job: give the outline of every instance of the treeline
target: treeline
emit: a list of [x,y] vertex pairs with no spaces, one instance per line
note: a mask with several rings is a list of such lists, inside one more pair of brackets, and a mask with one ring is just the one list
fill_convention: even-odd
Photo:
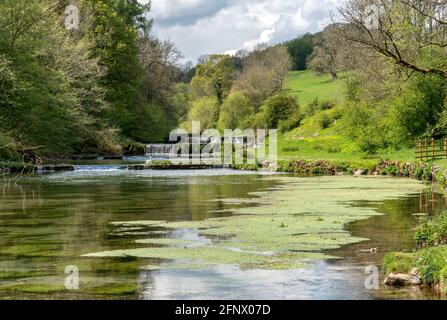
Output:
[[[67,28],[66,24],[72,12],[64,13],[71,1],[65,0],[1,0],[0,5],[0,159],[33,159],[37,157],[58,157],[76,154],[118,153],[131,151],[136,142],[148,142],[163,141],[171,129],[177,126],[179,120],[186,111],[182,100],[177,93],[176,83],[190,70],[183,70],[177,65],[182,55],[171,43],[159,41],[150,35],[151,23],[146,17],[150,7],[135,0],[80,0],[76,2],[80,19],[78,28]],[[67,23],[75,23],[75,18]]]
[[222,131],[226,129],[265,128],[284,128],[296,125],[289,122],[294,120],[293,114],[299,114],[299,108],[295,99],[282,92],[283,84],[291,67],[291,59],[285,46],[281,45],[270,47],[261,44],[251,52],[242,51],[234,56],[222,55],[212,55],[203,57],[197,66],[195,75],[187,88],[185,98],[187,99],[188,111],[182,125],[185,129],[190,130],[192,121],[200,121],[203,129],[216,128]]

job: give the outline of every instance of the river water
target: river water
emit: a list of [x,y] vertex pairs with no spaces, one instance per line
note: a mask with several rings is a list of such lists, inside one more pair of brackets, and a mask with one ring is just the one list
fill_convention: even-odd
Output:
[[[393,290],[380,285],[379,291],[365,289],[365,267],[372,265],[380,267],[383,256],[387,252],[413,249],[412,230],[423,215],[438,214],[445,206],[444,196],[432,192],[428,185],[422,192],[378,202],[366,201],[353,201],[350,206],[356,208],[373,208],[382,215],[351,223],[345,227],[356,237],[366,238],[371,240],[345,246],[325,253],[340,259],[315,260],[305,267],[291,270],[270,270],[246,269],[230,264],[222,264],[203,268],[165,269],[154,270],[146,267],[165,263],[165,259],[153,259],[129,257],[96,259],[82,256],[94,252],[132,248],[136,240],[162,234],[167,238],[202,240],[200,233],[183,229],[166,231],[158,227],[138,227],[120,230],[111,226],[112,221],[195,221],[232,216],[232,209],[241,207],[241,203],[226,203],[217,199],[252,199],[255,192],[272,190],[283,184],[282,175],[260,174],[227,170],[181,171],[150,171],[132,172],[121,170],[119,165],[79,165],[74,172],[52,174],[24,178],[18,181],[9,178],[0,183],[0,298],[5,299],[219,299],[430,299],[438,298],[430,291],[418,289]],[[66,266],[75,266],[79,272],[80,290],[65,290]],[[379,248],[377,253],[368,252],[372,248]]]

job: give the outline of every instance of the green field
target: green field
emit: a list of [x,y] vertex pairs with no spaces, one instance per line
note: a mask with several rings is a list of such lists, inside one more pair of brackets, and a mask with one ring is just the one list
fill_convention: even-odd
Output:
[[304,106],[312,102],[316,97],[320,101],[326,101],[343,102],[345,99],[345,89],[346,85],[344,80],[345,78],[341,73],[339,79],[334,81],[330,75],[317,75],[311,71],[296,71],[290,73],[284,85],[284,91],[298,99],[299,105]]

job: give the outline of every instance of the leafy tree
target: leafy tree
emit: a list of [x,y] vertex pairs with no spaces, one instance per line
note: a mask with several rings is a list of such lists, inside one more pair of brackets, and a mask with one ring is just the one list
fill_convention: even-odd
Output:
[[187,130],[191,131],[192,121],[199,121],[201,124],[201,128],[202,130],[215,128],[218,118],[219,114],[219,110],[218,103],[217,99],[213,97],[203,97],[192,102],[191,105],[187,120],[182,126]]
[[218,128],[222,131],[226,129],[244,129],[244,122],[246,118],[253,114],[254,108],[250,104],[247,98],[238,92],[234,92],[229,95],[226,99],[221,107],[220,113],[220,117],[218,123]]
[[299,107],[297,101],[292,97],[286,94],[282,93],[273,96],[267,99],[264,103],[261,109],[263,114],[266,126],[270,129],[277,129],[281,121],[288,120],[291,116],[295,114],[299,111]]
[[140,131],[138,135],[134,130],[136,125],[140,126],[143,121],[148,130],[152,124],[149,119],[142,119],[138,114],[146,114],[143,109],[144,105],[141,82],[142,82],[143,70],[139,60],[139,53],[137,40],[140,32],[145,34],[149,32],[150,24],[145,21],[145,15],[150,9],[149,5],[142,5],[136,0],[90,0],[93,6],[94,26],[91,35],[95,42],[94,54],[98,57],[100,64],[106,68],[107,72],[102,81],[106,91],[106,99],[112,106],[107,116],[114,125],[120,128],[123,134],[137,140],[146,140],[151,137]]
[[287,49],[290,55],[292,60],[293,70],[296,71],[306,70],[308,61],[314,50],[314,38],[318,35],[313,35],[308,33],[303,36],[286,43]]
[[[96,149],[100,144],[102,126],[96,119],[97,111],[106,108],[103,98],[103,91],[98,81],[102,74],[102,70],[95,59],[91,58],[91,42],[80,32],[76,33],[68,32],[60,22],[60,13],[55,9],[54,1],[47,0],[13,1],[8,0],[0,2],[0,51],[2,75],[1,87],[8,89],[0,97],[0,119],[2,126],[16,142],[16,147],[26,155],[37,152],[44,154],[67,154],[84,150],[84,146],[94,145]],[[116,145],[108,146],[116,150]]]
[[196,67],[196,74],[192,81],[192,85],[196,93],[197,97],[201,97],[211,95],[215,96],[219,104],[222,104],[223,100],[228,96],[232,87],[234,78],[235,64],[233,57],[226,55],[212,55],[202,58],[202,62]]

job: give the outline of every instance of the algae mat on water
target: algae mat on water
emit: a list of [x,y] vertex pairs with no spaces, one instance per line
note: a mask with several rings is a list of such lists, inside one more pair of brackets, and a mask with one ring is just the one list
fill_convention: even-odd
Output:
[[147,246],[132,249],[108,251],[86,254],[85,257],[126,257],[166,259],[170,262],[161,266],[148,266],[149,269],[160,268],[198,268],[210,265],[225,264],[239,265],[243,268],[272,269],[288,269],[301,267],[309,260],[330,258],[321,251],[339,248],[340,246],[367,240],[354,237],[344,229],[346,224],[358,220],[381,214],[370,207],[352,206],[359,201],[378,202],[414,194],[426,189],[427,185],[413,180],[381,177],[333,177],[311,178],[271,177],[265,179],[275,179],[279,182],[278,187],[264,192],[253,193],[251,199],[219,199],[224,203],[242,203],[245,207],[233,210],[233,215],[229,217],[187,222],[136,221],[114,222],[113,226],[122,229],[148,225],[169,230],[183,230],[182,234],[191,236],[179,239],[155,238],[137,240],[137,244],[147,244]]

